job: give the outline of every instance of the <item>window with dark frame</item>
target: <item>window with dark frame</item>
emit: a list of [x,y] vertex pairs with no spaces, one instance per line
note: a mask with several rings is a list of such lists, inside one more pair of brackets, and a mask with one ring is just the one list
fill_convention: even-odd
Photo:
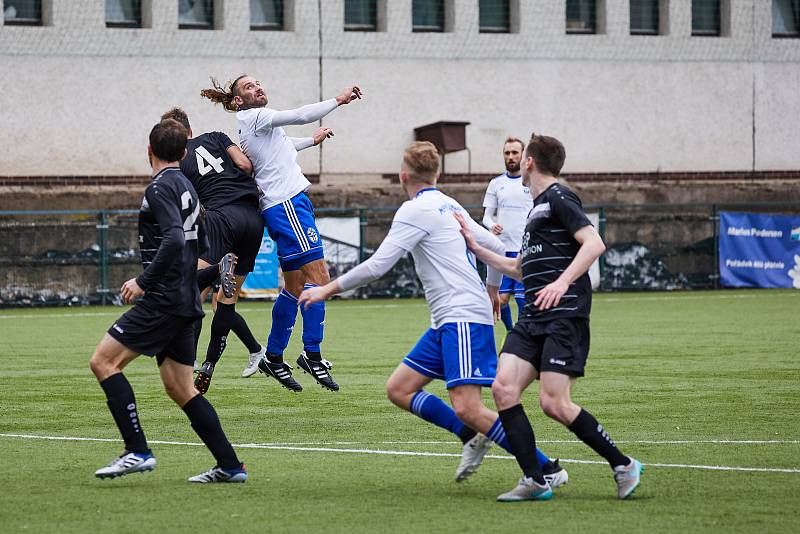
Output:
[[659,30],[660,0],[630,0],[630,35],[659,35]]
[[38,26],[42,26],[42,6],[41,0],[4,0],[3,5],[4,25],[17,25]]
[[510,0],[479,0],[479,33],[508,33],[511,31],[510,10]]
[[360,31],[373,32],[378,30],[378,4],[377,0],[345,0],[344,5],[344,31]]
[[800,0],[773,0],[772,11],[772,38],[800,38]]
[[721,7],[720,0],[692,0],[692,36],[721,36]]
[[412,32],[445,32],[445,0],[413,0],[412,5]]
[[250,30],[282,31],[285,30],[284,4],[284,0],[250,0]]
[[141,0],[106,0],[105,5],[105,15],[106,27],[117,28],[142,28],[142,11]]
[[178,23],[179,29],[214,29],[214,0],[178,0]]
[[597,33],[597,0],[566,0],[566,34],[593,34]]

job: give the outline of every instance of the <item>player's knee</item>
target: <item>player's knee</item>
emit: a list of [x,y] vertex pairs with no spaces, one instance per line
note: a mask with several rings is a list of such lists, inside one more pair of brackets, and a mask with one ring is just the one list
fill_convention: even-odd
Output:
[[386,392],[388,400],[393,404],[399,407],[406,409],[409,403],[408,400],[409,395],[401,385],[390,380],[386,386]]
[[521,397],[521,393],[518,388],[501,380],[496,379],[492,385],[492,394],[498,409],[506,409],[519,404]]
[[193,385],[186,385],[169,382],[164,384],[165,391],[170,398],[177,404],[180,406],[184,405],[193,397],[199,393],[194,387]]
[[551,418],[562,422],[567,419],[567,415],[569,411],[570,402],[555,396],[549,395],[544,392],[540,392],[540,405],[544,413]]
[[453,401],[453,408],[456,415],[461,421],[471,426],[477,414],[476,406],[472,403],[461,400]]
[[95,352],[89,360],[89,366],[93,373],[99,381],[104,380],[114,373],[115,369],[112,363],[108,359],[103,357],[101,353]]

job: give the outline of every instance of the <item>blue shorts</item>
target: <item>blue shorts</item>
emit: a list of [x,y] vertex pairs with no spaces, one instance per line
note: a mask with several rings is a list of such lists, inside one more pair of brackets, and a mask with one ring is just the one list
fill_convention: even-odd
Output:
[[276,243],[278,256],[281,268],[284,272],[298,270],[304,265],[316,260],[324,258],[322,241],[315,222],[313,207],[305,193],[299,193],[290,199],[264,210],[261,214],[270,237]]
[[[524,284],[521,282],[507,276],[503,275],[499,291],[500,294],[507,293],[505,294],[513,293],[516,298],[524,298],[525,294]],[[518,256],[518,252],[506,252],[505,255],[510,258],[515,258]]]
[[483,386],[491,386],[496,374],[497,358],[493,326],[466,322],[445,323],[438,329],[429,329],[419,340],[408,355],[404,358],[403,363],[421,374],[432,378],[444,380],[447,388],[468,384],[475,384]]

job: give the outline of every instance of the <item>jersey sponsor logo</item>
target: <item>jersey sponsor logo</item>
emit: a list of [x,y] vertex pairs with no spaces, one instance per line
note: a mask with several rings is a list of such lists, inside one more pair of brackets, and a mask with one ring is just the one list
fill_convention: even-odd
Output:
[[306,233],[308,238],[311,242],[316,244],[317,243],[319,238],[318,234],[313,227],[309,227]]
[[543,249],[543,245],[539,243],[530,244],[530,232],[526,231],[523,235],[523,239],[521,248],[521,252],[522,256],[528,256],[528,255],[541,253]]

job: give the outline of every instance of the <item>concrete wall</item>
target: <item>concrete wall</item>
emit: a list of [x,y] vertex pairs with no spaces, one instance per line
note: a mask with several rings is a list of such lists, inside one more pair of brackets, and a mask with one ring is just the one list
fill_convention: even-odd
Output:
[[[321,151],[312,148],[299,155],[305,172],[323,174],[323,182],[357,180],[352,176],[395,172],[402,148],[413,139],[413,127],[440,120],[470,120],[466,139],[472,151],[472,172],[487,173],[503,168],[499,150],[506,134],[525,137],[533,130],[559,136],[567,147],[567,172],[643,172],[800,169],[797,126],[800,122],[800,39],[771,38],[771,2],[760,0],[730,0],[725,35],[718,37],[691,37],[691,3],[687,0],[669,0],[667,35],[631,36],[628,31],[628,0],[605,0],[601,35],[569,35],[564,32],[564,0],[519,0],[518,33],[478,34],[478,0],[451,0],[450,33],[430,34],[411,33],[411,0],[386,0],[386,32],[343,32],[343,0],[293,0],[290,16],[292,31],[270,32],[249,30],[249,0],[223,0],[215,31],[177,29],[177,3],[171,0],[145,1],[149,29],[105,28],[103,0],[44,0],[51,7],[49,27],[0,26],[0,72],[6,81],[0,99],[0,136],[5,142],[0,157],[0,175],[127,175],[148,173],[145,151],[147,133],[162,111],[175,104],[187,109],[196,131],[219,129],[235,136],[235,119],[198,96],[211,74],[225,80],[247,71],[263,80],[273,106],[282,110],[334,95],[345,85],[357,81],[365,91],[365,100],[332,113],[324,122],[338,133]],[[448,155],[447,171],[467,171],[466,153]],[[307,135],[315,126],[291,128],[291,135]]]

